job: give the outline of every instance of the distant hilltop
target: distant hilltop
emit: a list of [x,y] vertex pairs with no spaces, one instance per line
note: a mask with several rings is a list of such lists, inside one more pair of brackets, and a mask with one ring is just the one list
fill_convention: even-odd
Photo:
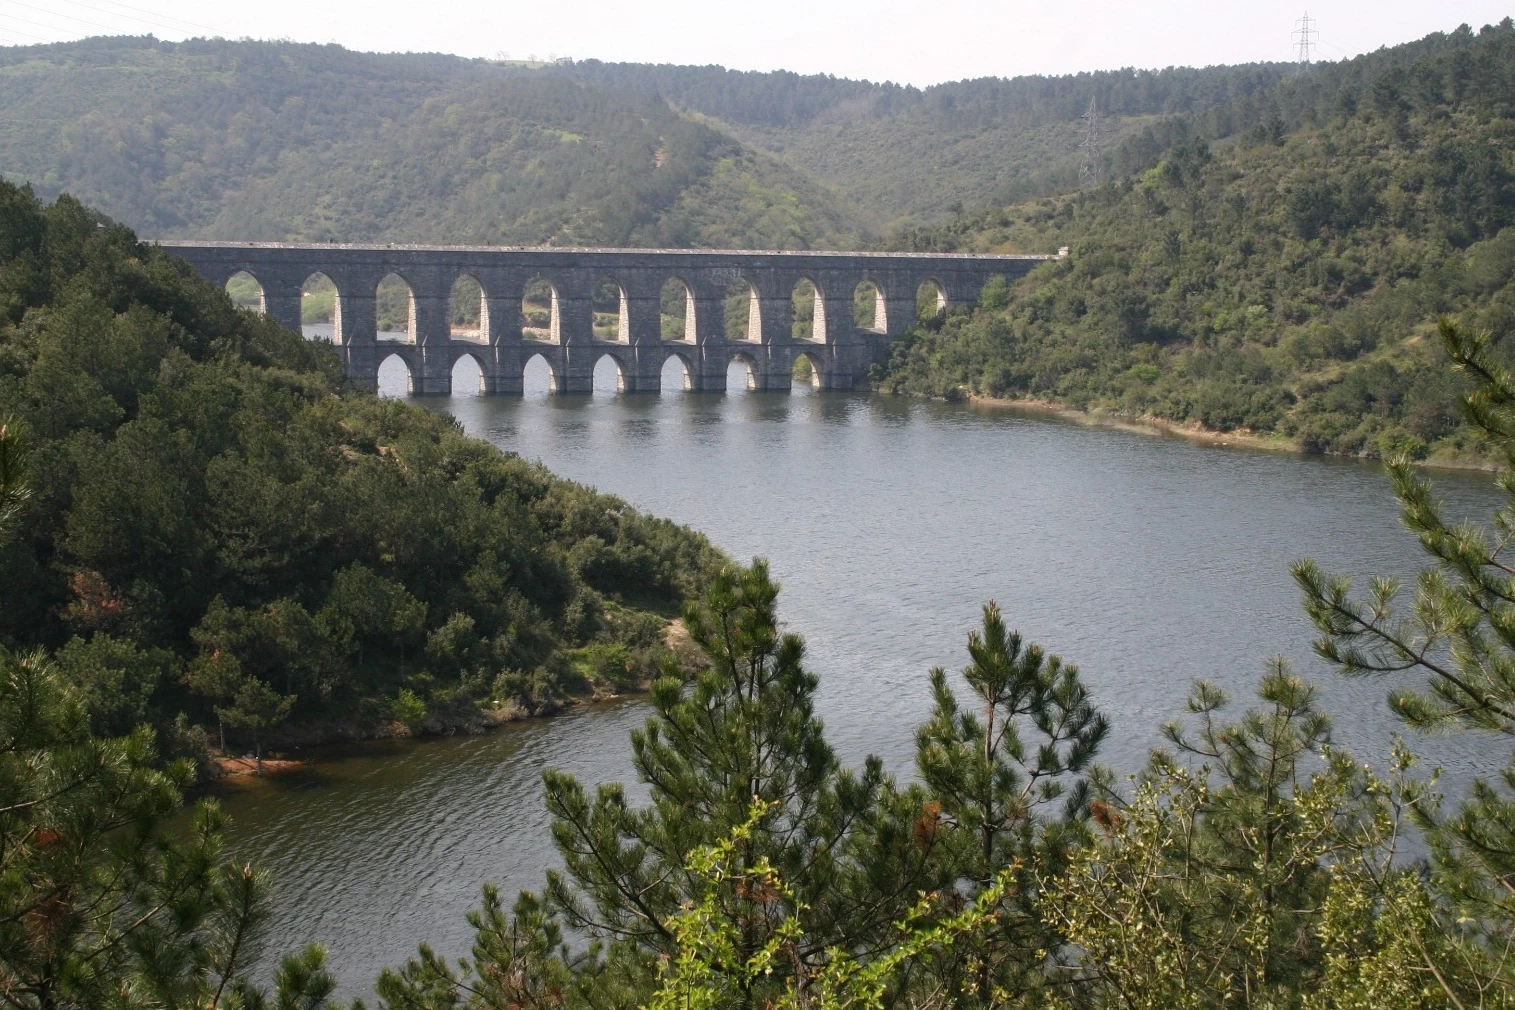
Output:
[[[987,206],[1063,193],[1088,181],[1084,118],[1092,102],[1100,119],[1102,176],[1148,168],[1175,136],[1230,136],[1275,117],[1288,122],[1313,112],[1291,86],[1297,67],[1276,63],[963,81],[924,89],[815,75],[592,61],[506,62],[431,54],[361,54],[333,45],[214,40],[168,43],[148,37],[106,37],[0,51],[0,173],[49,197],[65,190],[146,234],[215,239],[414,242],[456,244],[781,248],[906,247],[914,229],[939,224]],[[1361,78],[1464,43],[1466,33],[1451,32],[1315,70]]]

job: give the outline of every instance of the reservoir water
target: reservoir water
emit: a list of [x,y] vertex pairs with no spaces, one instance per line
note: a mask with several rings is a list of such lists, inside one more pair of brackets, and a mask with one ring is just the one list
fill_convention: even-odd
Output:
[[[1402,529],[1382,470],[1372,464],[1211,447],[958,404],[828,393],[546,397],[544,374],[530,372],[525,399],[458,397],[424,403],[453,413],[470,433],[663,516],[693,525],[738,559],[767,556],[782,587],[782,617],[807,640],[829,738],[848,763],[875,752],[901,777],[911,774],[914,728],[928,711],[927,670],[965,664],[964,639],[987,599],[997,599],[1013,628],[1079,666],[1115,726],[1101,759],[1125,772],[1139,765],[1197,677],[1219,682],[1242,708],[1268,657],[1282,653],[1315,682],[1336,723],[1336,741],[1377,762],[1395,728],[1384,707],[1387,683],[1336,679],[1310,657],[1311,632],[1286,566],[1306,554],[1348,575],[1411,574],[1422,564],[1418,545]],[[333,754],[301,773],[224,788],[234,851],[274,871],[278,886],[271,932],[285,951],[312,939],[329,945],[345,996],[367,995],[379,967],[401,963],[423,939],[450,957],[466,954],[470,935],[463,917],[484,881],[499,881],[507,893],[538,886],[554,858],[541,801],[540,770],[555,765],[591,782],[630,779],[628,731],[647,717],[646,705],[634,698],[475,737],[367,746]],[[1467,735],[1414,743],[1456,783],[1503,766],[1509,744]],[[1499,501],[1488,474],[1437,473],[1437,488],[1456,514],[1486,516]]]

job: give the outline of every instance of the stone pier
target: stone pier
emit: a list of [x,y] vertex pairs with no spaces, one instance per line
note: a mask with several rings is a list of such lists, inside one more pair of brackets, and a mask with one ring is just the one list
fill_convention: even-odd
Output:
[[[466,355],[477,362],[483,394],[520,395],[523,369],[539,355],[551,370],[554,393],[590,393],[596,364],[603,357],[614,359],[624,393],[658,392],[664,366],[671,356],[681,360],[689,390],[723,391],[732,361],[745,364],[751,389],[788,390],[797,358],[808,358],[818,386],[828,389],[866,388],[870,366],[886,359],[891,342],[917,320],[917,294],[933,289],[938,309],[972,303],[991,277],[1014,281],[1053,256],[655,249],[526,248],[161,241],[162,249],[185,259],[218,286],[242,271],[262,286],[264,311],[288,328],[300,330],[303,285],[315,273],[327,276],[337,288],[333,341],[352,380],[375,389],[380,365],[392,355],[405,363],[415,395],[451,394],[453,366]],[[400,339],[381,339],[377,329],[376,289],[388,274],[396,274],[410,289],[409,332]],[[449,308],[453,286],[464,274],[473,278],[482,290],[477,331],[456,333]],[[682,282],[684,295],[682,339],[666,340],[662,331],[662,292],[669,279]],[[548,326],[523,326],[522,299],[532,281],[546,284]],[[814,285],[810,339],[796,339],[793,294],[803,280]],[[615,339],[595,335],[593,298],[617,288],[618,312],[609,312]],[[867,282],[876,293],[870,326],[856,325],[854,295]]]

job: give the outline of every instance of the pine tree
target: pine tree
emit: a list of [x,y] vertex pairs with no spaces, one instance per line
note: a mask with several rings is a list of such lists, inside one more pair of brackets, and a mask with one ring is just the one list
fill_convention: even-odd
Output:
[[716,843],[745,822],[755,802],[764,811],[733,854],[742,874],[764,863],[782,875],[789,889],[782,895],[751,888],[733,888],[723,894],[722,914],[738,926],[738,957],[750,957],[795,916],[803,925],[771,979],[757,980],[739,995],[742,1006],[759,1002],[760,988],[824,960],[834,946],[861,954],[893,940],[893,923],[913,905],[932,845],[914,829],[919,812],[893,790],[875,757],[858,774],[842,769],[812,708],[818,678],[804,667],[804,644],[797,635],[780,633],[776,611],[777,587],[760,559],[749,568],[721,570],[710,582],[702,606],[685,608],[687,630],[711,662],[688,681],[669,672],[652,686],[655,715],[633,738],[633,765],[651,792],[651,805],[633,809],[619,785],[602,786],[591,796],[574,778],[558,771],[546,773],[547,800],[564,869],[549,875],[548,894],[569,925],[647,952],[672,954],[677,945],[671,922],[685,902],[705,893],[705,882],[686,864],[691,852]]
[[1055,872],[1074,833],[1067,830],[1087,816],[1091,796],[1085,776],[1108,729],[1108,721],[1096,710],[1076,669],[1008,631],[995,602],[984,607],[982,629],[969,634],[968,649],[972,661],[962,672],[972,698],[972,707],[962,708],[941,667],[931,670],[934,713],[917,732],[917,766],[932,803],[947,829],[948,879],[957,881],[963,903],[974,898],[1004,870],[1015,866],[1017,885],[1000,925],[980,950],[960,946],[959,955],[977,962],[961,996],[985,1005],[995,1001],[995,991],[1016,993],[1037,984],[1039,966],[1059,944],[1047,934],[1033,905],[1035,872]]
[[1261,704],[1232,722],[1219,717],[1228,700],[1215,686],[1199,682],[1188,700],[1193,729],[1173,723],[1164,730],[1177,752],[1158,750],[1136,782],[1132,799],[1102,811],[1096,836],[1073,852],[1069,868],[1051,881],[1040,897],[1041,913],[1081,954],[1067,975],[1079,997],[1096,1005],[1182,1010],[1231,1007],[1292,1008],[1327,975],[1330,934],[1322,934],[1323,910],[1334,879],[1372,904],[1389,872],[1398,825],[1387,798],[1394,791],[1348,755],[1328,748],[1329,721],[1314,706],[1314,691],[1277,660],[1258,688]]
[[248,729],[253,735],[257,771],[262,771],[262,752],[264,732],[288,718],[296,699],[294,695],[282,696],[257,677],[245,677],[238,686],[229,706],[216,707],[217,718],[227,725]]
[[[1465,417],[1504,457],[1496,484],[1509,499],[1488,528],[1448,522],[1428,480],[1419,475],[1407,457],[1391,461],[1387,469],[1407,527],[1416,534],[1433,563],[1416,581],[1414,604],[1407,616],[1397,612],[1398,580],[1374,579],[1367,602],[1353,599],[1348,579],[1329,576],[1309,559],[1294,566],[1294,577],[1305,593],[1305,608],[1322,635],[1315,645],[1317,653],[1348,676],[1378,676],[1413,671],[1427,676],[1425,690],[1395,689],[1389,695],[1389,707],[1413,729],[1430,732],[1465,729],[1509,736],[1515,733],[1515,563],[1509,555],[1515,536],[1515,377],[1497,359],[1490,333],[1470,331],[1443,319],[1439,330],[1448,356],[1471,381],[1474,390],[1462,400]],[[1504,985],[1515,985],[1515,968],[1507,952],[1515,948],[1515,763],[1511,763],[1494,783],[1478,779],[1468,800],[1451,816],[1444,816],[1429,793],[1415,809],[1431,843],[1440,893],[1453,904],[1464,921],[1480,924],[1491,959],[1486,969]]]
[[[247,968],[255,959],[265,912],[266,877],[251,868],[224,861],[221,848],[222,816],[214,803],[201,802],[187,830],[169,830],[192,771],[186,763],[159,768],[150,731],[144,728],[121,740],[92,738],[83,704],[42,653],[16,657],[0,650],[0,845],[5,871],[0,877],[0,991],[7,1006],[25,1010],[132,1010],[165,1007],[229,1010],[267,1006],[267,997],[247,980]],[[334,983],[324,969],[324,951],[314,947],[285,960],[277,979],[277,1006],[313,1010],[325,1005]]]

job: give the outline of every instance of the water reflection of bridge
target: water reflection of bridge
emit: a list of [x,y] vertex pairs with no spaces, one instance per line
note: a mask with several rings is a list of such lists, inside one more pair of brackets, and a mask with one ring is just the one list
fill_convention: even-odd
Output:
[[[657,392],[666,361],[680,360],[689,390],[724,391],[729,364],[743,363],[752,389],[788,390],[796,361],[807,359],[818,387],[844,390],[865,385],[870,366],[886,356],[891,341],[926,313],[973,301],[994,276],[1015,280],[1050,256],[831,252],[320,245],[165,241],[160,244],[219,285],[244,272],[258,282],[263,310],[292,330],[302,326],[302,298],[312,298],[311,278],[324,278],[334,338],[349,375],[373,388],[381,364],[392,355],[405,362],[416,394],[450,394],[453,365],[468,356],[478,364],[482,393],[520,394],[524,367],[538,355],[548,364],[555,393],[591,391],[595,364],[604,356],[614,360],[624,392]],[[400,291],[399,333],[380,334],[380,290]]]

